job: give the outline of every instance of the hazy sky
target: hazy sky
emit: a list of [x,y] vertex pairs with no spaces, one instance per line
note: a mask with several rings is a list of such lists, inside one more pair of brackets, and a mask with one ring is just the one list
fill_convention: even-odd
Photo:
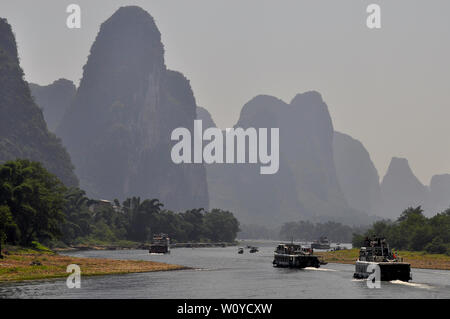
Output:
[[[79,82],[88,53],[101,23],[113,14],[120,6],[134,4],[141,6],[153,16],[161,32],[166,51],[166,63],[169,68],[183,72],[190,80],[198,104],[207,108],[219,126],[228,127],[234,125],[244,104],[257,94],[271,94],[288,102],[298,93],[310,90],[318,90],[328,105],[336,130],[349,134],[364,143],[382,178],[392,156],[406,157],[415,173],[423,183],[428,184],[433,174],[450,173],[450,1],[446,0],[314,0],[145,0],[139,1],[101,0],[42,0],[38,1],[0,0],[0,17],[6,17],[12,26],[17,38],[21,63],[28,81],[40,84],[48,84],[61,77]],[[366,27],[366,6],[371,3],[378,3],[382,10],[382,30],[371,30]],[[67,16],[65,9],[71,3],[80,4],[82,11],[82,29],[68,29],[65,24]]]

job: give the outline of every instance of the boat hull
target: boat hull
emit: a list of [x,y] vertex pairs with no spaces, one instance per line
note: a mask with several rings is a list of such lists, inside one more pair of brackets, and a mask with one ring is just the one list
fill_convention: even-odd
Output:
[[295,268],[300,268],[313,267],[320,268],[320,262],[317,256],[303,256],[293,255],[275,254],[273,263],[274,267]]
[[169,246],[161,245],[151,245],[149,251],[149,253],[158,254],[166,254],[170,253]]
[[383,281],[390,281],[395,280],[408,281],[412,279],[411,273],[410,264],[401,262],[377,262],[357,261],[355,265],[355,272],[353,277],[359,279],[364,279],[368,278],[371,273],[367,271],[369,264],[377,265],[380,267],[381,279]]
[[331,248],[329,244],[322,244],[316,243],[312,243],[311,246],[312,249],[322,249],[324,250],[329,249]]

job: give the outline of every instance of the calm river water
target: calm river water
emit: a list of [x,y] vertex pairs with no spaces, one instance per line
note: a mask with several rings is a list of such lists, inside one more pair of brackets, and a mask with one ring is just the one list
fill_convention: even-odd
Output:
[[66,253],[72,256],[143,260],[149,260],[189,266],[195,268],[189,270],[91,277],[82,277],[81,289],[67,289],[65,279],[59,279],[7,284],[0,284],[0,297],[13,298],[409,298],[450,298],[450,271],[438,270],[412,269],[413,280],[409,283],[399,282],[382,282],[381,289],[369,289],[365,281],[352,279],[354,265],[328,264],[318,269],[310,268],[300,270],[276,268],[272,267],[273,253],[276,243],[272,242],[258,242],[260,250],[257,254],[249,254],[247,248],[242,255],[237,254],[237,247],[215,248],[184,248],[172,249],[170,255],[150,255],[146,250],[84,251]]

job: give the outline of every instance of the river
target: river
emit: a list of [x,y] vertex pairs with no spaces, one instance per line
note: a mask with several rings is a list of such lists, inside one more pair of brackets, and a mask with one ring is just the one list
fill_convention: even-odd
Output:
[[369,289],[364,280],[354,280],[352,277],[354,265],[328,263],[320,268],[294,269],[273,268],[272,264],[275,242],[256,242],[260,249],[258,253],[250,254],[247,248],[242,255],[237,254],[237,247],[197,248],[182,248],[172,249],[169,255],[151,255],[144,250],[81,251],[65,253],[70,256],[159,261],[193,267],[188,270],[88,277],[81,276],[81,288],[68,289],[64,279],[43,280],[17,283],[0,284],[0,297],[7,298],[215,298],[406,298],[450,298],[450,271],[421,269],[412,269],[413,280],[408,283],[398,281],[390,282],[382,282],[380,289]]

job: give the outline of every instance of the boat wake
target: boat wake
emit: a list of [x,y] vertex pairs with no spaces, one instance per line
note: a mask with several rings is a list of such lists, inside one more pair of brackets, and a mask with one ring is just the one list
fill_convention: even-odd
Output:
[[303,269],[310,270],[325,271],[327,271],[334,272],[338,270],[323,268],[307,267],[306,267]]
[[390,281],[390,283],[395,284],[403,285],[413,287],[424,289],[432,289],[433,287],[426,284],[415,283],[411,282],[407,282],[399,280],[392,280],[394,281]]

